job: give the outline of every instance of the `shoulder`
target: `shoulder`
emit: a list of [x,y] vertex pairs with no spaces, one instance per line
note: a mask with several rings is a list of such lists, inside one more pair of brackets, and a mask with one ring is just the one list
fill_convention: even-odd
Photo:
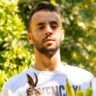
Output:
[[[64,69],[64,72],[71,83],[72,82],[73,84],[80,85],[85,83],[88,83],[91,82],[92,79],[95,77],[92,74],[92,73],[84,69],[75,66],[67,65],[64,68],[62,67]],[[65,68],[65,69],[64,68]]]
[[23,72],[16,75],[12,77],[4,84],[3,89],[6,90],[12,90],[14,92],[15,91],[20,87],[25,86],[23,85],[27,83],[27,74],[33,75],[32,74],[34,73],[32,69],[27,69],[29,70],[23,71]]

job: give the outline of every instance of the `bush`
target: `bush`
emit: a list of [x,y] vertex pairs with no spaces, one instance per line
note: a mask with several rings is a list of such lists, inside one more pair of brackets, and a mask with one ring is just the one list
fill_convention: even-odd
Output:
[[20,17],[19,18],[19,13],[20,13],[18,8],[18,4],[17,0],[13,1],[15,0],[0,0],[0,77],[1,75],[0,84],[0,89],[7,79],[16,74],[29,67],[34,59],[33,56],[34,55],[30,53],[33,52],[32,46],[27,44],[28,42],[26,38],[26,33],[27,33],[26,29],[24,25],[24,23]]
[[[39,2],[44,1],[42,0],[0,0],[0,77],[1,75],[0,82],[0,91],[2,87],[2,86],[5,82],[8,79],[12,76],[16,74],[17,74],[23,70],[25,70],[30,67],[33,63],[34,60],[33,47],[32,45],[28,43],[27,36],[27,26],[26,28],[28,18],[30,13],[31,8]],[[62,61],[65,61],[72,65],[75,65],[86,69],[90,71],[95,75],[96,75],[96,31],[95,33],[96,27],[96,13],[95,8],[96,10],[96,5],[95,1],[87,0],[86,1],[86,2],[82,0],[81,1],[73,0],[72,1],[68,0],[45,0],[56,4],[61,9],[63,25],[63,29],[65,30],[65,39],[63,43],[62,42],[61,53]]]

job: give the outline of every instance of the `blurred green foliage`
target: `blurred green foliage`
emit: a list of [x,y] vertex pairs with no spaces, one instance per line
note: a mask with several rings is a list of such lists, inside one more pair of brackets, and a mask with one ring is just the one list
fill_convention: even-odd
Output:
[[[31,66],[34,62],[34,51],[33,46],[30,44],[29,43],[27,39],[27,22],[30,12],[30,11],[34,6],[35,5],[44,0],[0,0],[0,91],[6,80],[7,80],[12,76],[16,74],[17,74],[23,70],[25,70]],[[96,10],[96,1],[94,0],[45,0],[56,4],[60,8],[62,16],[63,28],[65,32],[65,39],[63,43],[62,41],[61,53],[62,61],[66,62],[71,65],[75,65],[86,69],[93,73],[96,77]]]

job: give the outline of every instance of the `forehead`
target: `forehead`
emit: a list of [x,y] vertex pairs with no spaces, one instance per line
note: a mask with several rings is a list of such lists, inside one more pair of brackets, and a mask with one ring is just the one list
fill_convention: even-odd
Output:
[[61,21],[60,16],[60,15],[55,12],[45,11],[40,11],[36,12],[32,17],[31,22],[32,23],[36,24],[34,23],[46,22],[44,23],[52,21],[60,22]]

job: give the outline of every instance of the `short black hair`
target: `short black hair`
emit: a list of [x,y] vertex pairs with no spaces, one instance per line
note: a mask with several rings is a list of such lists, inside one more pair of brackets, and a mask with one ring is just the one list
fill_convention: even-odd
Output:
[[30,26],[29,28],[32,17],[34,14],[35,13],[39,11],[45,10],[46,11],[55,12],[60,15],[60,13],[59,8],[55,5],[49,2],[44,2],[46,1],[42,2],[41,2],[36,5],[31,11],[31,13],[28,20],[28,31],[30,31]]

